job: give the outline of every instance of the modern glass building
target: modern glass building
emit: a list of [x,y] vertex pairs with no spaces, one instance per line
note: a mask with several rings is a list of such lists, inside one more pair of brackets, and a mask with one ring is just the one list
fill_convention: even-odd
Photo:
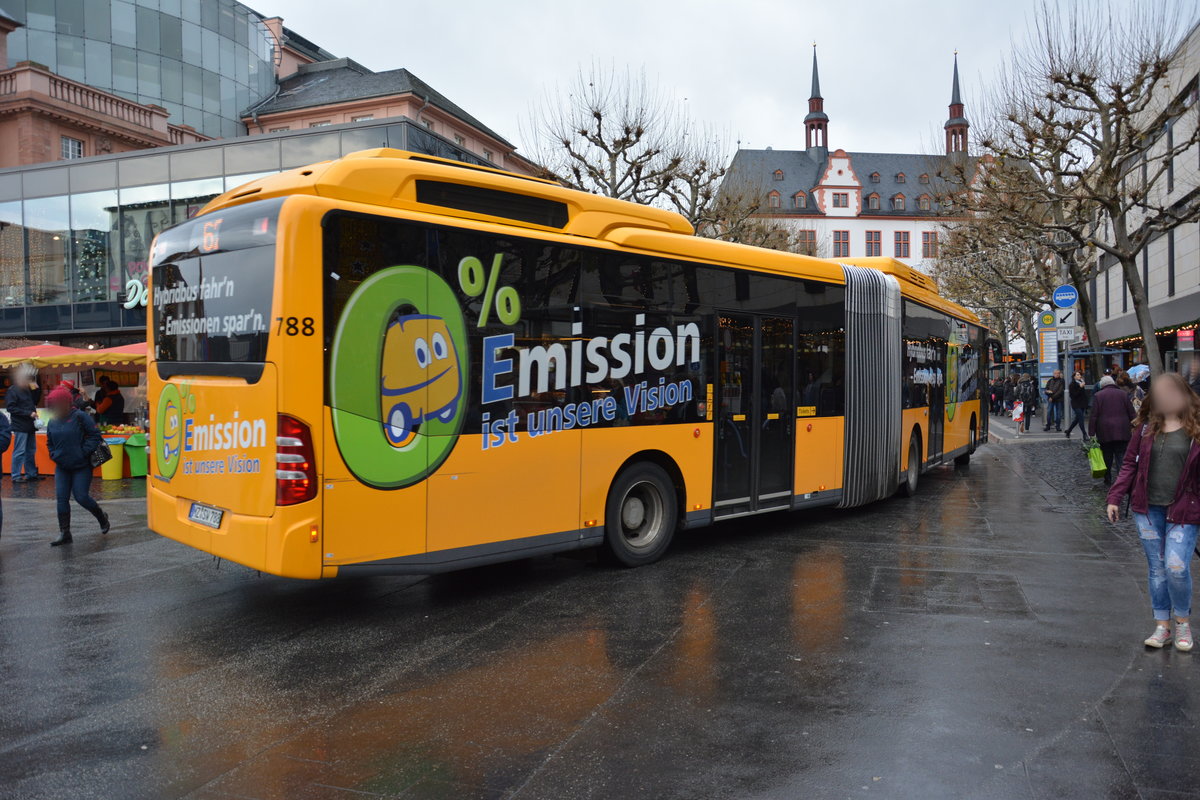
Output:
[[0,9],[25,26],[8,35],[8,68],[26,59],[43,65],[56,74],[142,103],[160,105],[170,113],[172,122],[185,124],[212,138],[231,137],[245,134],[240,112],[275,91],[274,39],[256,12],[232,0],[3,0]]
[[352,124],[119,154],[0,170],[0,335],[26,335],[32,338],[51,338],[68,345],[119,343],[113,337],[145,336],[145,307],[125,308],[127,281],[146,276],[149,245],[157,232],[192,215],[215,195],[263,175],[338,157],[348,152],[387,146],[488,166],[492,165],[451,142],[403,118],[373,124]]

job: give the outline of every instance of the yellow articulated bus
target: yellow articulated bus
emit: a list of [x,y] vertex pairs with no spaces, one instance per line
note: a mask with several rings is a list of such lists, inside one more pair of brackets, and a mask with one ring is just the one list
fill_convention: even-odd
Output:
[[153,447],[148,499],[150,527],[164,536],[264,572],[305,579],[371,572],[424,573],[599,545],[624,565],[646,564],[661,557],[676,530],[761,512],[828,505],[857,506],[916,488],[921,471],[952,459],[964,462],[985,437],[988,416],[981,400],[985,330],[971,312],[940,297],[930,279],[891,259],[830,261],[698,238],[682,216],[566,189],[552,183],[383,148],[257,180],[212,200],[196,217],[159,235],[153,245],[149,369]]

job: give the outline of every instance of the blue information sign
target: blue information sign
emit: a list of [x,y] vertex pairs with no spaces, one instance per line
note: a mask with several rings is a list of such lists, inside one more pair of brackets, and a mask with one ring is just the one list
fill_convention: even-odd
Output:
[[1054,290],[1052,297],[1055,306],[1059,308],[1071,308],[1078,302],[1078,292],[1074,286],[1070,285],[1061,285]]

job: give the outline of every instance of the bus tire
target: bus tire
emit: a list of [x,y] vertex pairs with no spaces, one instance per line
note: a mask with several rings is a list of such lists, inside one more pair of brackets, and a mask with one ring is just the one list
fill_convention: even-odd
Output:
[[652,563],[662,557],[670,543],[677,524],[677,501],[675,488],[670,477],[662,467],[650,462],[638,462],[619,473],[610,489],[605,511],[605,549],[613,559],[624,566],[633,567]]
[[973,416],[970,423],[969,443],[967,452],[954,458],[956,466],[965,466],[969,465],[971,457],[977,449],[977,425],[975,417]]
[[910,498],[916,494],[919,483],[921,459],[920,437],[916,431],[911,434],[908,452],[908,463],[899,488],[902,495]]

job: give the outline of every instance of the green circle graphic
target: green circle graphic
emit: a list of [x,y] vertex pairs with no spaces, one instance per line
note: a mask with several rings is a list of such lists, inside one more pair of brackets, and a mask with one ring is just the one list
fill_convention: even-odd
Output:
[[161,391],[156,411],[156,423],[153,434],[155,460],[160,477],[170,480],[177,471],[181,456],[183,431],[182,420],[182,405],[178,387],[173,384],[166,384]]
[[[357,479],[376,488],[396,489],[415,484],[434,472],[452,452],[465,417],[469,355],[466,327],[457,298],[452,288],[438,275],[420,266],[394,266],[375,273],[357,288],[344,306],[333,338],[330,362],[330,405],[335,438],[341,456]],[[423,318],[436,318],[445,324],[458,363],[457,397],[442,415],[422,418],[417,435],[404,439],[401,446],[387,439],[381,407],[384,344],[397,310],[411,306]]]

